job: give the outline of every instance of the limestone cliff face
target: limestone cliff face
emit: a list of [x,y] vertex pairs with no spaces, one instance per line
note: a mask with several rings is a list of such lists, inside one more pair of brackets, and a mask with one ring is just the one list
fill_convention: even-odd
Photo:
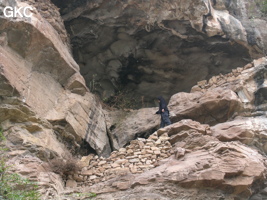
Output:
[[[24,129],[25,134],[21,133],[17,135],[23,144],[31,141],[37,146],[51,151],[58,156],[62,156],[65,147],[74,152],[79,151],[80,147],[85,139],[98,154],[107,155],[111,152],[107,135],[103,112],[101,106],[87,88],[83,78],[80,74],[79,67],[73,59],[66,43],[62,42],[62,37],[47,20],[39,12],[37,7],[33,7],[32,17],[27,19],[23,18],[9,19],[2,16],[0,20],[1,26],[0,30],[1,36],[0,59],[1,63],[1,117],[2,127],[9,132],[8,135],[16,134],[18,131],[12,129],[14,126],[20,129]],[[17,7],[26,6],[30,6],[25,2],[15,2]],[[63,148],[58,148],[63,145],[58,141],[63,141],[67,145]],[[58,13],[57,8],[52,11]],[[49,131],[50,137],[45,133]],[[2,4],[3,7],[9,4]],[[52,3],[50,9],[53,8]],[[51,138],[54,138],[51,143]]]
[[214,75],[229,73],[233,68],[242,67],[252,59],[261,57],[266,51],[266,21],[261,18],[259,4],[253,1],[216,1],[206,0],[132,1],[107,1],[103,0],[87,1],[61,1],[53,0],[61,9],[62,16],[70,35],[74,56],[89,87],[93,80],[99,83],[94,89],[103,99],[112,96],[119,90],[124,90],[126,98],[134,98],[138,105],[154,106],[153,101],[155,97],[159,93],[168,99],[175,93],[183,91],[188,92],[199,80],[208,79]]

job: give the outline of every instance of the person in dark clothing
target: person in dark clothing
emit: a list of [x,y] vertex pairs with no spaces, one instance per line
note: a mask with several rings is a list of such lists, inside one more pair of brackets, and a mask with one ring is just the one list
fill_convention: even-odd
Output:
[[170,119],[169,118],[169,111],[167,107],[167,103],[166,102],[162,96],[160,96],[156,99],[158,99],[159,105],[159,109],[156,113],[156,114],[160,114],[161,116],[161,121],[160,128],[162,128],[166,126],[166,125],[170,125],[171,123]]

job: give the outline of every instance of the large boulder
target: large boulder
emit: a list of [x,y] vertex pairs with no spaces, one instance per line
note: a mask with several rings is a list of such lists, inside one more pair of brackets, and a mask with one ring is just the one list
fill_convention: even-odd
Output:
[[106,119],[108,131],[111,140],[112,146],[115,151],[127,144],[132,140],[138,137],[147,137],[155,131],[159,127],[160,121],[160,117],[155,114],[158,108],[144,108],[139,110],[119,111],[113,111],[109,112],[109,115],[106,115]]
[[241,102],[237,95],[231,90],[219,88],[209,90],[204,93],[200,92],[188,93],[178,93],[172,96],[168,106],[172,113],[172,118],[174,121],[178,121],[182,119],[186,119],[186,118],[195,120],[204,123],[211,124],[215,124],[226,121],[236,112],[238,112],[240,108]]
[[266,117],[264,116],[259,116],[257,117],[240,117],[235,119],[235,120],[223,123],[218,124],[212,127],[211,128],[212,135],[217,138],[221,141],[227,142],[234,141],[239,141],[245,144],[259,148],[262,152],[266,153],[267,151],[266,135],[267,127]]

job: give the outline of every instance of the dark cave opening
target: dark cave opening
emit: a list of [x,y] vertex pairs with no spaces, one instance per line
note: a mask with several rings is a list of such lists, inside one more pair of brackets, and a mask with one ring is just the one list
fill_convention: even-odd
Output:
[[[126,11],[117,19],[109,19],[106,23],[98,19],[99,15],[97,10],[92,9],[84,11],[78,16],[64,22],[69,35],[72,46],[74,58],[79,65],[81,73],[85,79],[87,85],[92,92],[100,96],[103,101],[115,105],[117,102],[122,107],[138,108],[155,106],[154,99],[161,94],[168,101],[173,94],[180,92],[190,92],[191,88],[199,81],[208,79],[219,74],[227,74],[238,67],[242,67],[251,61],[248,49],[242,45],[220,36],[209,37],[193,29],[188,21],[184,20],[168,20],[162,21],[166,29],[155,25],[148,30],[144,27],[128,23],[131,18]],[[61,8],[61,14],[63,15],[80,6],[85,5],[88,1],[83,0],[75,2],[70,0],[63,2],[56,0],[52,0],[56,5]],[[172,33],[169,29],[174,30],[187,37],[183,39]],[[97,83],[95,88],[91,89],[92,82]]]
[[86,156],[90,154],[94,154],[97,155],[96,151],[91,147],[87,141],[83,139],[80,145],[80,147],[78,151],[78,154],[82,156]]
[[132,54],[127,58],[126,59],[126,63],[127,63],[125,67],[122,67],[119,73],[119,83],[123,86],[124,86],[132,82],[133,82],[136,84],[140,83],[140,81],[142,77],[142,72],[138,70],[138,66],[140,62],[140,60],[136,58],[135,58],[133,54]]

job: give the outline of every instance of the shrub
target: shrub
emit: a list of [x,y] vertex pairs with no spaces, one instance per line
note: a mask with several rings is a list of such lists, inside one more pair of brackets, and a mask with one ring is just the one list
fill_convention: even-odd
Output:
[[139,104],[139,103],[135,97],[131,97],[132,95],[131,91],[123,90],[118,90],[115,95],[112,96],[107,99],[104,99],[104,103],[105,103],[112,108],[123,109],[136,109],[140,107]]
[[57,158],[52,160],[49,162],[49,165],[51,169],[54,173],[60,174],[64,178],[69,175],[72,174],[76,173],[77,171],[81,170],[81,166],[79,165],[77,160],[73,158],[71,158],[66,161],[65,161],[61,159]]
[[32,182],[27,179],[23,178],[19,175],[15,173],[11,173],[9,169],[12,167],[6,164],[5,150],[6,151],[8,150],[2,142],[6,140],[3,134],[3,132],[1,128],[0,130],[0,199],[17,200],[36,200],[40,199],[41,196],[37,189],[38,189],[38,187],[36,183]]
[[267,14],[267,0],[260,0],[260,9],[262,13]]

